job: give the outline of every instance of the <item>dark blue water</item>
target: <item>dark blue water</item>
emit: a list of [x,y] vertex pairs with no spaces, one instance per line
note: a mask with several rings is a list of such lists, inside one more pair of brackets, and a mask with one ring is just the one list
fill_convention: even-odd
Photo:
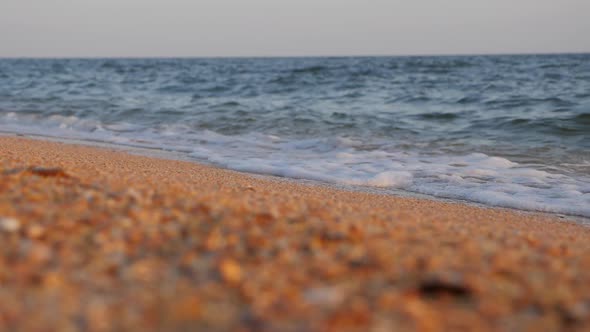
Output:
[[238,170],[351,185],[381,187],[522,209],[590,216],[590,55],[564,55],[429,57],[278,58],[256,59],[92,59],[50,60],[12,59],[0,60],[0,130],[106,142],[176,151],[195,159]]

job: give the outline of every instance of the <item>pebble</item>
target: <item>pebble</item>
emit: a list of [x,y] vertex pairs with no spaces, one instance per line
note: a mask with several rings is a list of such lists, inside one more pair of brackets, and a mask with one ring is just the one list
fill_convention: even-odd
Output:
[[344,301],[344,292],[336,287],[320,287],[314,288],[305,291],[304,296],[305,299],[312,304],[332,307],[336,306],[340,304]]
[[17,232],[20,228],[21,224],[19,220],[15,218],[9,217],[0,217],[0,230],[1,230],[8,233]]
[[221,274],[225,281],[232,284],[236,284],[240,282],[242,278],[242,272],[240,266],[236,261],[229,259],[224,259],[220,264],[220,270]]
[[67,176],[67,175],[63,169],[58,167],[46,167],[34,166],[29,168],[30,172],[37,175],[46,177],[57,176]]

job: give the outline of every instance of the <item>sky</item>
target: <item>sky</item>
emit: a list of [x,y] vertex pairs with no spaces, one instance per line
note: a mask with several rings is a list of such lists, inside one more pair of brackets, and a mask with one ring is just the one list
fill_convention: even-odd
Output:
[[261,56],[381,55],[475,54],[590,52],[590,0],[0,0],[0,57],[162,57]]

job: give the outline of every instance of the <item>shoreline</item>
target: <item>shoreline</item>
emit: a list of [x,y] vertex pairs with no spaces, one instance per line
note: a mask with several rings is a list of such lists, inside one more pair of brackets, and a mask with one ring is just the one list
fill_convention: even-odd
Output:
[[582,331],[590,326],[590,229],[586,226],[541,213],[341,189],[231,171],[192,162],[137,155],[116,149],[0,135],[0,240],[4,244],[0,254],[0,329],[36,330],[44,329],[129,330],[308,330],[329,331],[352,330],[516,330],[537,329]]
[[459,204],[483,208],[498,209],[516,213],[521,213],[546,216],[552,218],[556,218],[564,222],[571,222],[590,227],[590,218],[577,215],[521,209],[517,208],[490,205],[473,201],[435,196],[399,189],[371,187],[356,185],[349,185],[299,178],[292,178],[273,175],[269,174],[240,171],[222,167],[206,161],[194,159],[186,156],[180,152],[139,146],[127,145],[121,145],[107,142],[70,138],[66,138],[33,134],[25,134],[0,131],[0,138],[5,137],[15,137],[34,140],[55,142],[59,143],[79,145],[104,149],[111,149],[122,152],[145,157],[186,162],[192,163],[203,166],[225,170],[257,178],[265,179],[271,181],[284,181],[288,183],[300,183],[304,185],[321,186],[332,189],[353,192],[359,192],[396,197],[420,199]]

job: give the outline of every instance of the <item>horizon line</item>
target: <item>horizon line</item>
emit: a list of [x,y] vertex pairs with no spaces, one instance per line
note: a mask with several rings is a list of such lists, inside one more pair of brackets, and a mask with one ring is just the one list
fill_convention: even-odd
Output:
[[49,60],[54,59],[257,59],[280,58],[331,58],[378,57],[450,57],[473,56],[525,56],[538,55],[542,56],[549,55],[585,55],[590,54],[590,51],[565,51],[563,52],[509,52],[487,53],[448,53],[428,54],[424,53],[392,54],[368,54],[334,55],[324,54],[326,55],[212,55],[208,56],[202,55],[180,55],[176,56],[168,55],[152,55],[142,56],[138,55],[122,56],[92,56],[90,55],[76,56],[0,56],[0,59],[22,59],[41,60],[45,59]]

